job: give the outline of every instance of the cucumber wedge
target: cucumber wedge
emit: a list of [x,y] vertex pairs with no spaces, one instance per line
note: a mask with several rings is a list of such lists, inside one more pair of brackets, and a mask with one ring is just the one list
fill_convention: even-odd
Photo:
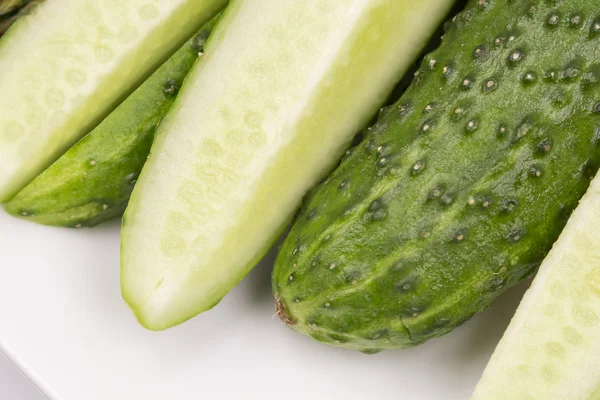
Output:
[[301,1],[262,0],[258,2],[233,1],[207,44],[206,54],[189,75],[173,107],[158,129],[150,157],[141,174],[124,217],[122,236],[122,294],[140,322],[149,329],[161,330],[182,322],[212,307],[251,270],[285,227],[305,192],[333,167],[356,133],[379,107],[402,74],[413,61],[451,6],[452,0],[383,0]]
[[218,15],[179,50],[97,127],[71,148],[53,164],[15,196],[5,207],[8,214],[42,224],[71,227],[93,226],[105,221],[121,216],[125,209],[134,185],[150,151],[156,127],[174,102],[178,89],[203,50],[206,40],[217,21]]
[[52,0],[41,3],[31,14],[21,17],[0,41],[0,203],[7,201],[62,154],[71,145],[94,127],[152,72],[172,54],[208,20],[226,4],[226,0],[180,0],[160,1],[134,0]]
[[524,297],[504,336],[497,347],[473,395],[472,400],[600,400],[600,175],[593,180],[588,191],[572,215],[558,240],[542,264],[532,285]]

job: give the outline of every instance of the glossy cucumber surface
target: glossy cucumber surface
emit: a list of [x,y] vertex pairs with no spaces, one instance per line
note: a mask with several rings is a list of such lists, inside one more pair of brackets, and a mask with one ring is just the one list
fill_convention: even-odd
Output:
[[364,141],[350,151],[337,169],[305,198],[304,205],[281,249],[273,276],[273,288],[281,318],[292,328],[325,343],[369,352],[413,346],[448,332],[485,308],[502,292],[533,273],[557,239],[567,219],[586,190],[600,163],[600,15],[595,0],[554,1],[474,0],[448,24],[441,46],[425,58],[410,88],[396,104],[384,110],[378,122],[366,132]]

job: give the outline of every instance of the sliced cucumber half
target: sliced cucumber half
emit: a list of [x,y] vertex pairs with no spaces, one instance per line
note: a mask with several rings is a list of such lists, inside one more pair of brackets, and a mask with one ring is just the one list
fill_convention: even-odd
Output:
[[416,2],[408,0],[294,1],[262,0],[258,2],[233,1],[209,41],[205,55],[188,77],[173,107],[159,128],[149,161],[143,169],[125,215],[122,233],[122,293],[144,327],[157,330],[168,328],[212,307],[251,270],[285,227],[305,192],[333,167],[357,131],[364,126],[420,51],[451,6],[452,1],[428,0]]
[[0,41],[0,203],[7,201],[61,155],[71,145],[95,126],[153,71],[173,53],[196,31],[226,4],[226,0],[172,0],[166,1],[144,0],[50,0],[41,3],[32,13],[19,19]]

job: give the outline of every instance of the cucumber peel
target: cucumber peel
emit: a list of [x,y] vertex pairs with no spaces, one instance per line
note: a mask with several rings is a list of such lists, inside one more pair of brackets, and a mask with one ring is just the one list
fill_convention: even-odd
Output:
[[174,0],[165,2],[134,0],[54,0],[41,3],[29,14],[19,19],[0,40],[0,148],[0,203],[7,201],[54,161],[71,145],[94,127],[152,72],[172,54],[209,19],[226,4],[226,0]]
[[143,169],[124,217],[122,233],[122,294],[142,325],[153,330],[165,329],[182,322],[212,307],[249,272],[283,230],[307,189],[332,168],[355,134],[370,118],[417,55],[451,6],[452,1],[360,0],[337,2],[305,2],[264,0],[259,3],[233,1],[209,41],[205,55],[189,75],[173,107],[158,129],[149,160]]
[[53,164],[15,196],[4,208],[11,215],[46,225],[73,227],[93,226],[110,219],[120,217],[126,208],[131,192],[149,153],[156,127],[173,103],[185,77],[203,51],[206,40],[217,21],[218,15],[206,25],[92,131],[71,148]]
[[595,400],[600,398],[600,289],[600,175],[593,180],[589,189],[572,215],[558,240],[542,264],[529,290],[525,295],[474,392],[471,400],[564,400]]
[[560,235],[566,220],[588,188],[600,164],[600,69],[598,65],[600,30],[596,4],[587,0],[525,2],[512,0],[470,1],[466,9],[449,21],[440,47],[425,57],[412,84],[397,103],[387,108],[359,145],[353,148],[335,171],[308,196],[280,250],[273,273],[273,288],[280,316],[293,329],[328,344],[369,352],[414,346],[447,333],[487,307],[508,288],[533,274]]

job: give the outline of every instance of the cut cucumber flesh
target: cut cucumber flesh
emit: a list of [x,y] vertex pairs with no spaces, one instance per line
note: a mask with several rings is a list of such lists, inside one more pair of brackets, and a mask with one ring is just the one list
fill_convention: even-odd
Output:
[[208,43],[205,55],[189,75],[173,107],[158,129],[151,155],[140,176],[124,218],[122,234],[122,293],[144,327],[159,330],[176,325],[213,306],[250,271],[285,227],[305,192],[333,167],[357,131],[365,125],[415,58],[450,8],[452,1],[431,0],[416,2],[409,0],[295,1],[263,0],[259,2],[233,1]]
[[5,207],[8,214],[42,224],[71,227],[93,226],[110,219],[120,217],[125,209],[136,181],[149,153],[157,125],[173,104],[179,87],[201,53],[208,36],[218,20],[219,15],[204,26],[202,30],[189,41],[155,72],[104,120],[15,196]]
[[66,150],[73,143],[93,128],[154,70],[226,4],[226,0],[174,0],[166,1],[128,0],[52,0],[41,3],[31,14],[20,19],[0,40],[0,203],[7,201]]
[[473,395],[472,400],[593,400],[600,399],[600,175],[593,181],[588,191],[571,217],[557,242],[543,263],[531,287],[525,295],[504,336],[497,347]]

